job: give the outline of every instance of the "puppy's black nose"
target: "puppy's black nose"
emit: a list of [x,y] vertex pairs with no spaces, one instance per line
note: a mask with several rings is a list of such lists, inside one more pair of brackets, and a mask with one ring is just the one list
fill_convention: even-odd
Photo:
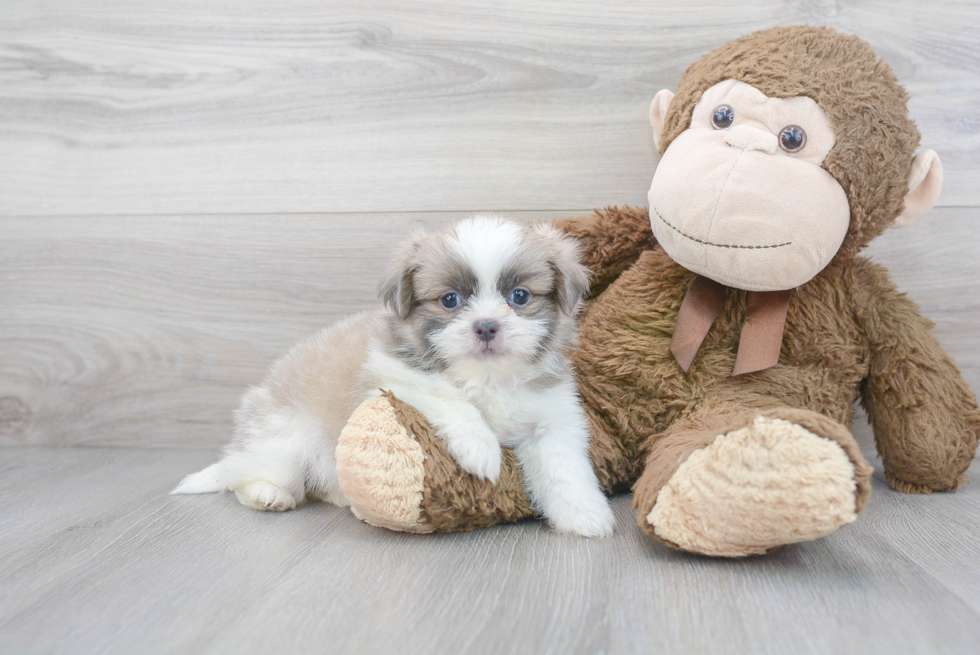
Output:
[[495,321],[478,321],[474,323],[474,330],[480,339],[487,341],[494,339],[499,328],[499,324]]

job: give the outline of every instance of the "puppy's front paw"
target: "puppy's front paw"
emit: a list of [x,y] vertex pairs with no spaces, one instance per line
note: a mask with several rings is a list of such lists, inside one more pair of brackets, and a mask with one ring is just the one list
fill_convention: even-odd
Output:
[[257,481],[246,484],[239,489],[235,489],[236,496],[241,503],[261,511],[287,511],[296,507],[296,500],[289,492],[282,488],[264,481]]
[[571,533],[586,537],[605,537],[613,535],[615,523],[615,517],[607,499],[600,494],[598,498],[589,498],[576,503],[570,502],[552,512],[548,519],[554,529],[559,532]]
[[496,483],[499,477],[502,459],[501,448],[495,436],[488,428],[467,426],[448,426],[438,432],[445,439],[448,451],[460,467],[476,477]]

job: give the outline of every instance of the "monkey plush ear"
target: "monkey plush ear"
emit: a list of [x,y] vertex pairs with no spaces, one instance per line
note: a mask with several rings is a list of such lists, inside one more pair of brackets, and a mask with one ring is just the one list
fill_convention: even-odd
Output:
[[941,189],[943,176],[942,165],[937,153],[930,149],[916,155],[913,162],[909,180],[909,190],[904,199],[904,208],[901,214],[894,220],[893,227],[905,227],[916,222],[932,209],[938,198]]
[[650,111],[650,119],[653,130],[653,135],[655,146],[659,152],[663,133],[665,118],[671,101],[675,94],[671,91],[667,89],[661,89],[655,96],[651,104]]

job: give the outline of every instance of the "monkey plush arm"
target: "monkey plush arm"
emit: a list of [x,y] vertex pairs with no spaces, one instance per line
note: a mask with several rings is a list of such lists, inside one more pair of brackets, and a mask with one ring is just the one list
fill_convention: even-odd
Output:
[[868,340],[869,371],[861,387],[862,400],[875,434],[877,449],[883,460],[887,480],[892,488],[908,493],[955,490],[975,455],[980,434],[980,415],[975,397],[954,362],[931,333],[932,322],[921,315],[916,304],[896,289],[886,270],[867,261],[855,271],[860,280],[854,297],[858,321]]
[[592,298],[598,295],[622,273],[635,262],[643,251],[652,249],[657,244],[652,232],[647,210],[628,207],[612,207],[596,211],[591,216],[560,220],[555,223],[559,228],[578,239],[581,245],[584,264],[592,271],[594,277],[588,298]]

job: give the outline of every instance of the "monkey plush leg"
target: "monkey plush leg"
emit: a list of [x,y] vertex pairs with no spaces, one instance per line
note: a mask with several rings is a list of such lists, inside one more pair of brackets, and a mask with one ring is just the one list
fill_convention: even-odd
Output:
[[653,537],[678,549],[713,556],[737,557],[763,553],[775,547],[822,537],[855,520],[869,498],[871,467],[866,463],[847,428],[830,419],[806,410],[780,408],[726,416],[696,415],[683,419],[652,441],[643,474],[634,488],[634,505],[640,525]]
[[590,459],[601,488],[606,495],[611,495],[628,490],[628,484],[634,479],[639,462],[639,458],[631,456],[627,445],[622,438],[618,437],[616,430],[605,422],[599,415],[586,405],[586,411],[590,426]]
[[336,451],[338,475],[341,487],[357,517],[373,525],[399,531],[424,533],[465,531],[518,520],[533,515],[529,500],[524,493],[520,467],[512,453],[504,448],[500,476],[496,485],[468,474],[458,466],[422,415],[390,394],[385,394],[362,404],[353,414],[341,434]]

